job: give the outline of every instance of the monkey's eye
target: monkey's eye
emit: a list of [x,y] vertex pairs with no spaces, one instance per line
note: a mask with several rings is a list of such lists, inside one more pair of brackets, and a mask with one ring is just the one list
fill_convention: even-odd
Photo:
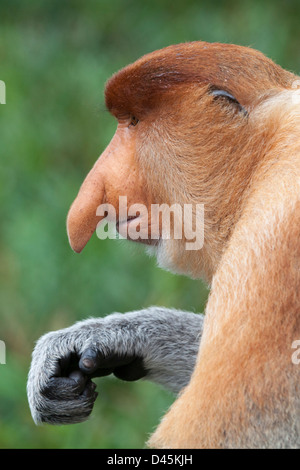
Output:
[[130,121],[130,122],[129,126],[133,126],[133,127],[137,125],[139,121],[139,119],[134,116],[131,116]]
[[232,104],[236,105],[239,111],[243,112],[243,114],[247,116],[248,114],[247,110],[245,109],[233,95],[226,91],[221,89],[214,89],[214,88],[210,90],[210,94],[217,100],[218,99],[223,99]]

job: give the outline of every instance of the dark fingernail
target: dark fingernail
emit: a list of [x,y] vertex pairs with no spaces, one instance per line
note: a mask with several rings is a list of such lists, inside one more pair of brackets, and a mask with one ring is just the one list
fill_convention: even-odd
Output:
[[82,364],[86,369],[90,369],[94,367],[95,365],[95,361],[91,358],[85,358],[82,360]]

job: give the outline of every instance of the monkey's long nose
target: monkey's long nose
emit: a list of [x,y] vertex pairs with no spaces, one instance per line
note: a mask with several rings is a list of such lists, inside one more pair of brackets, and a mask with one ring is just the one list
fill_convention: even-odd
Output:
[[103,202],[105,192],[104,185],[104,179],[96,165],[87,176],[82,185],[77,196],[70,209],[67,218],[67,231],[71,248],[78,253],[82,251],[96,229],[97,225],[100,221],[102,217],[96,216],[97,207]]

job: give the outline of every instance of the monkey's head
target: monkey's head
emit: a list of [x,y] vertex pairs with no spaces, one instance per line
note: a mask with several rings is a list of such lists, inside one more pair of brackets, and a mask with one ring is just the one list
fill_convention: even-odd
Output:
[[[70,244],[74,251],[81,252],[106,212],[96,211],[99,206],[109,203],[115,210],[118,231],[130,238],[143,242],[156,253],[160,266],[195,277],[204,276],[210,279],[238,218],[245,194],[254,171],[264,155],[266,143],[276,131],[276,124],[273,130],[257,117],[256,109],[273,94],[290,87],[296,76],[282,69],[257,51],[244,47],[214,43],[196,42],[171,46],[147,55],[115,74],[107,83],[105,92],[106,106],[118,123],[115,135],[86,178],[68,214],[67,225]],[[182,237],[174,237],[174,229],[176,215],[171,217],[170,237],[163,237],[163,220],[161,216],[155,225],[154,208],[163,203],[167,208],[176,203],[182,209]],[[204,244],[195,250],[187,248],[187,233],[184,229],[192,220],[191,232],[204,229]],[[204,205],[204,217],[197,226],[195,217],[197,205]],[[120,212],[120,196],[126,197],[127,207],[134,210]],[[184,208],[189,206],[193,211],[184,219]],[[130,227],[141,234],[136,237],[130,236]]]

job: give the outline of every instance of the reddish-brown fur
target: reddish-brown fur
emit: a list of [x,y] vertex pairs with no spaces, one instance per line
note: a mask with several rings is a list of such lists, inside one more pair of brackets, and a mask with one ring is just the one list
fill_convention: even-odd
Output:
[[176,94],[176,86],[181,85],[196,84],[201,85],[205,84],[225,88],[229,91],[234,91],[235,96],[242,105],[253,104],[254,99],[262,93],[276,87],[284,87],[291,83],[292,75],[276,65],[259,52],[245,47],[217,43],[213,44],[195,42],[184,44],[174,45],[147,55],[117,73],[108,81],[105,92],[107,108],[117,117],[123,117],[129,114],[135,114],[142,117],[158,105],[164,92],[171,90]]
[[[141,201],[149,207],[151,203],[200,203],[205,205],[205,239],[203,249],[196,252],[184,250],[184,241],[172,240],[161,248],[161,264],[174,271],[187,274],[195,278],[204,277],[213,284],[207,307],[205,326],[196,368],[190,383],[171,408],[150,440],[152,447],[296,447],[300,445],[299,389],[300,367],[291,362],[292,342],[300,338],[300,245],[299,238],[300,216],[300,164],[299,151],[300,111],[293,101],[293,82],[297,77],[282,69],[257,51],[238,46],[198,42],[174,46],[146,55],[113,76],[107,83],[105,94],[107,107],[119,121],[115,137],[86,179],[69,213],[68,228],[71,245],[80,252],[97,226],[96,207],[103,201],[115,204],[119,195],[127,195],[129,204]],[[244,113],[224,99],[215,99],[210,92],[215,89],[222,89],[233,95],[244,109]],[[129,125],[133,116],[139,120],[137,126]]]

